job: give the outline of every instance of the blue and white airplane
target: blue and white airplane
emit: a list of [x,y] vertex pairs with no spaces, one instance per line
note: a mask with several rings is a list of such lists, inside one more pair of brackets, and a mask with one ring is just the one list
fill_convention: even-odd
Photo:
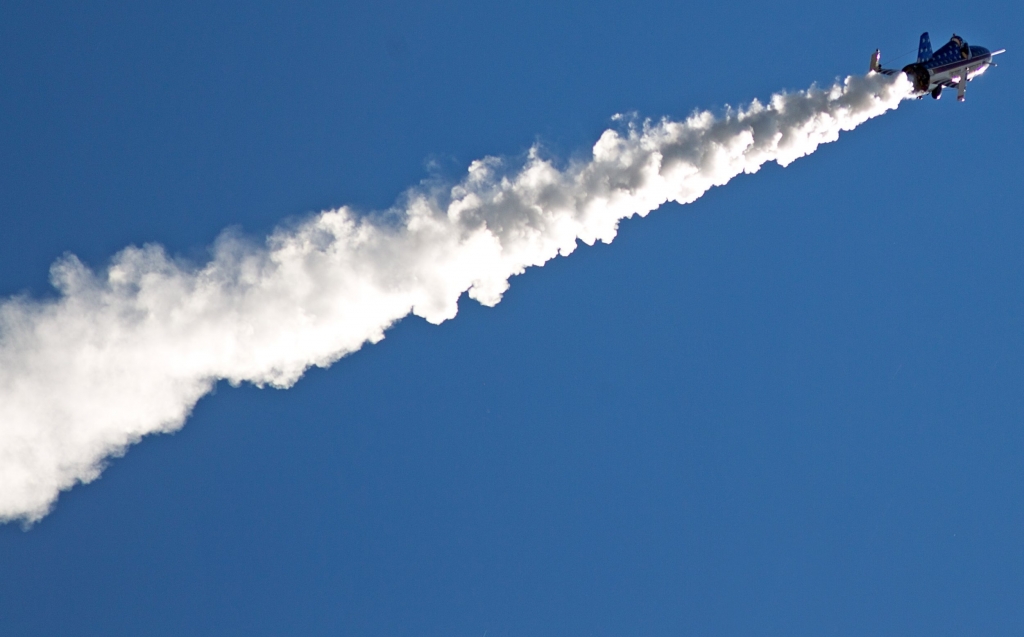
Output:
[[[933,53],[928,32],[921,35],[917,61],[904,67],[900,72],[906,74],[913,84],[916,93],[919,99],[929,92],[934,99],[940,99],[943,87],[956,88],[958,92],[957,99],[964,102],[967,82],[984,73],[989,66],[993,66],[992,57],[1005,52],[1005,48],[992,52],[981,46],[970,46],[959,36],[954,34],[949,42]],[[880,62],[880,50],[876,50],[871,59],[870,70],[888,75],[894,75],[898,71],[882,68]]]

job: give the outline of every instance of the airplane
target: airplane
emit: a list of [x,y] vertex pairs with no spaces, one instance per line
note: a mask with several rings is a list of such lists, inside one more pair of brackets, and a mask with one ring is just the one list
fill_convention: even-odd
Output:
[[[994,66],[992,60],[994,56],[1004,53],[1005,49],[992,52],[981,46],[970,46],[959,36],[954,34],[949,42],[933,53],[928,32],[921,34],[917,61],[904,67],[900,72],[906,74],[913,84],[916,96],[920,99],[926,94],[930,94],[936,100],[940,98],[944,87],[956,88],[958,101],[964,102],[967,82],[984,73],[989,66]],[[882,68],[880,62],[880,50],[876,50],[871,58],[870,71],[894,76],[898,71]]]

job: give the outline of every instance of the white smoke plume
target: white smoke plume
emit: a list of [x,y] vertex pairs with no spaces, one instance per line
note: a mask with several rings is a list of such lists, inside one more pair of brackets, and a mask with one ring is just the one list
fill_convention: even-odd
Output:
[[522,166],[511,169],[492,156],[472,163],[464,180],[449,189],[414,188],[395,209],[361,218],[345,208],[319,213],[291,229],[278,229],[259,247],[224,234],[214,247],[212,260],[197,268],[169,258],[160,246],[129,247],[115,256],[106,271],[95,273],[70,254],[52,266],[52,282],[61,295],[51,302],[15,297],[0,304],[0,521],[36,522],[51,509],[61,490],[98,478],[107,457],[119,455],[144,435],[180,429],[196,402],[221,379],[288,388],[311,366],[325,366],[383,337],[387,328],[411,312],[435,324],[454,317],[463,292],[488,307],[499,302],[511,276],[576,249],[577,243],[612,242],[621,219],[650,212],[669,200],[685,204],[742,173],[754,173],[768,160],[785,166],[862,123],[897,107],[912,89],[903,75],[888,77],[872,73],[826,87],[779,95],[720,116],[701,111],[682,121],[645,122],[603,132],[588,160],[573,162],[562,170],[532,150]]

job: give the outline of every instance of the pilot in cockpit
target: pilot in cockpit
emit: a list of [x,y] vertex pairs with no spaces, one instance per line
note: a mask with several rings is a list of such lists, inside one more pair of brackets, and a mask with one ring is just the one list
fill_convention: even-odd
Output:
[[970,56],[970,49],[967,43],[959,36],[954,33],[952,37],[950,42],[955,44],[958,48],[962,59],[968,59]]

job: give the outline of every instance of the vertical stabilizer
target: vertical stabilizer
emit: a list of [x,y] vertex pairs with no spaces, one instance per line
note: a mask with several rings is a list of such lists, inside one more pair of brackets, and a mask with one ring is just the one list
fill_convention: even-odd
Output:
[[917,62],[924,62],[931,58],[933,54],[928,32],[924,32],[920,37],[920,41]]
[[881,72],[880,57],[880,50],[876,49],[876,51],[872,54],[870,64],[869,70],[875,72]]

